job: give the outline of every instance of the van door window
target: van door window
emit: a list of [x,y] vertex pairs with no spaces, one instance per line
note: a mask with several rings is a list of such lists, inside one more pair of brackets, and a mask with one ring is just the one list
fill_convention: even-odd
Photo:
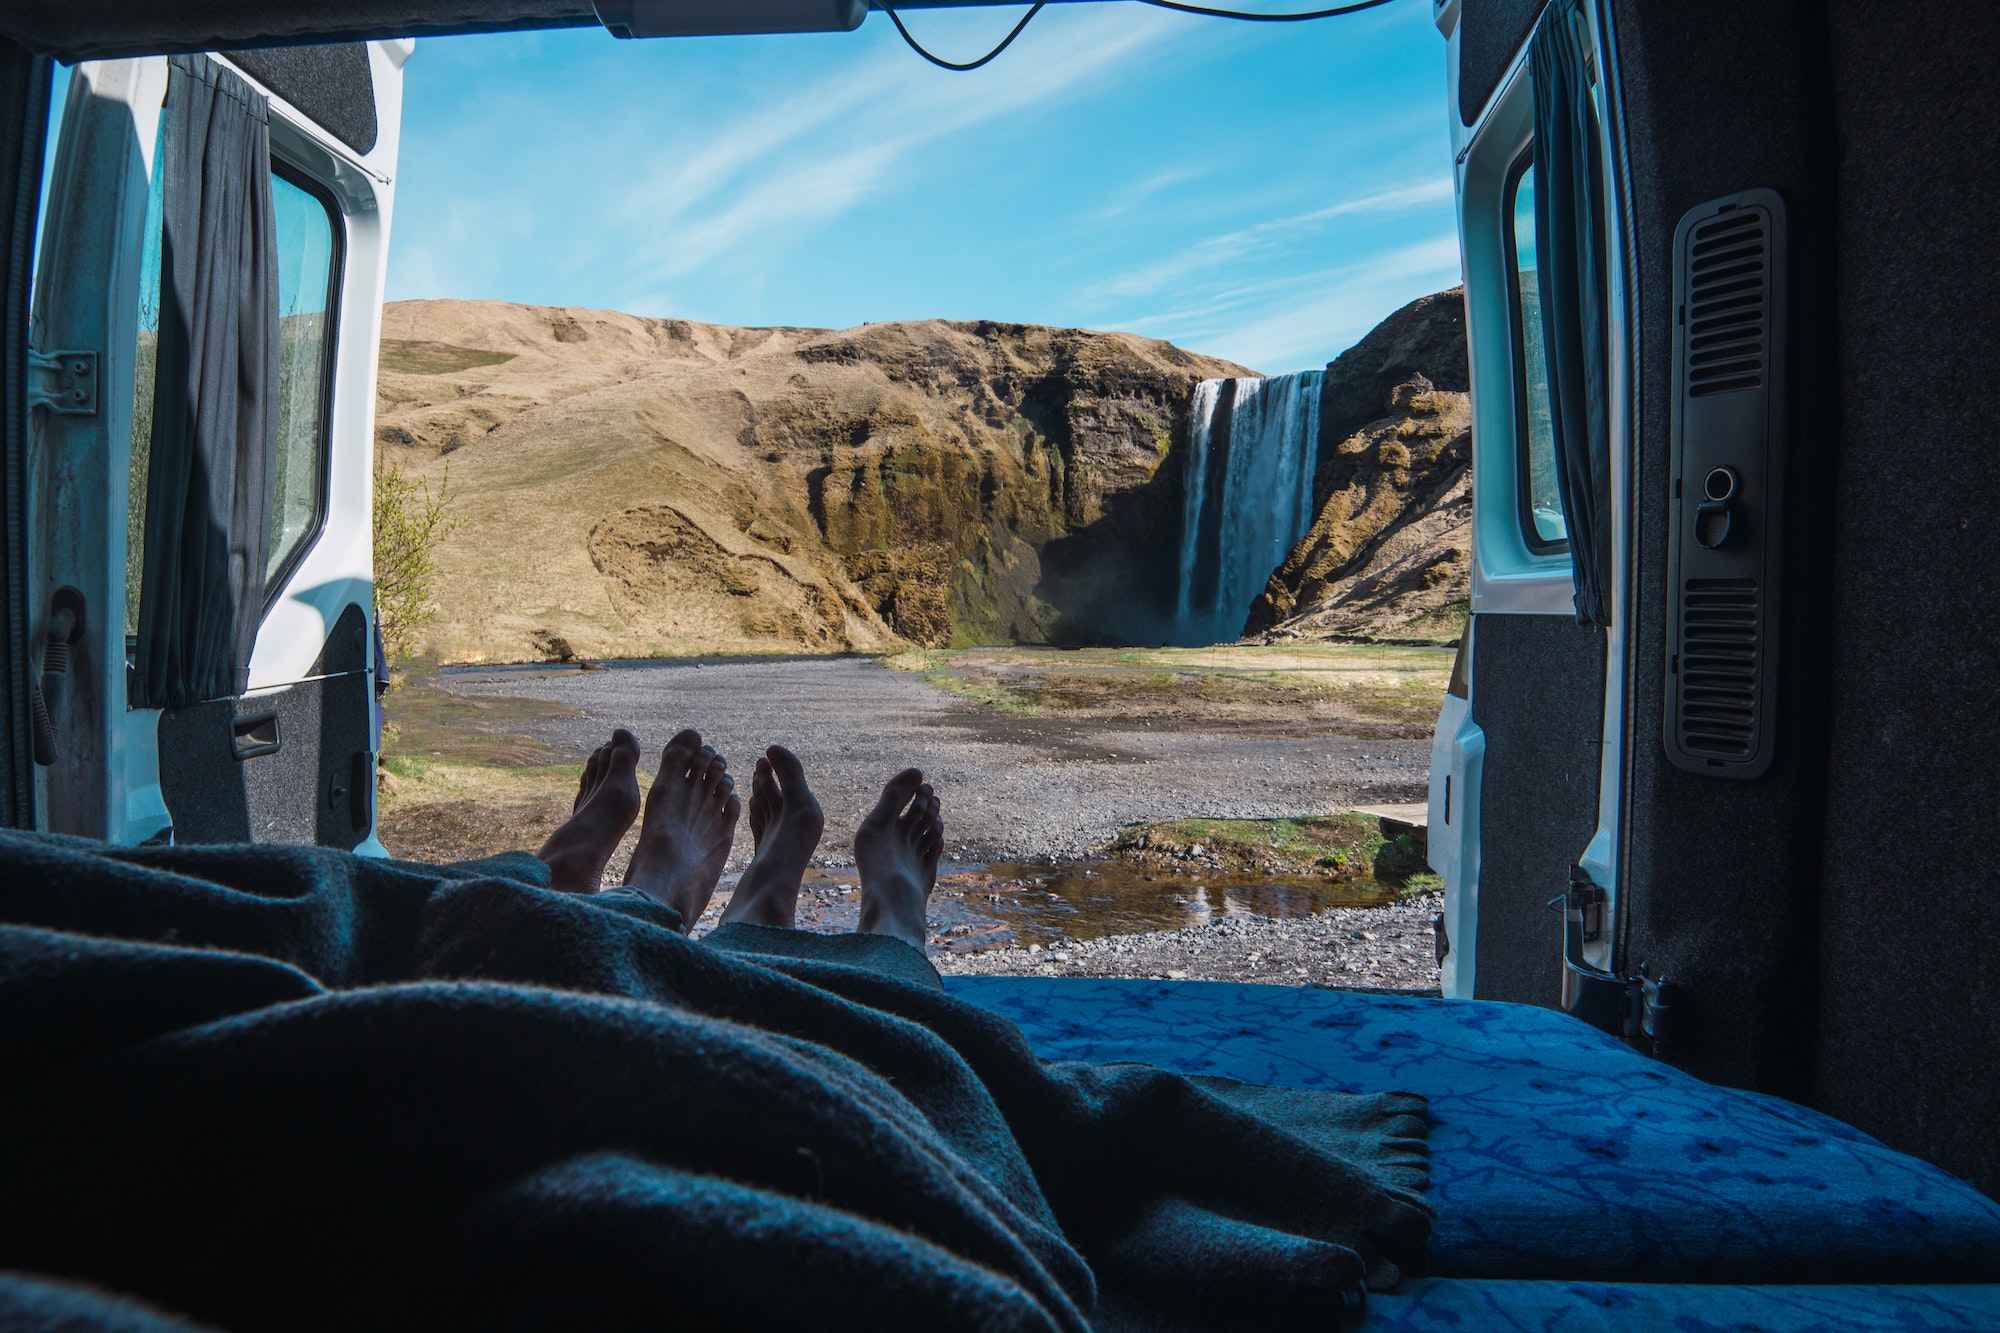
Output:
[[[277,239],[280,295],[280,341],[278,434],[268,476],[272,499],[266,573],[267,593],[275,592],[322,525],[326,485],[326,433],[338,272],[337,237],[332,209],[317,193],[279,173],[272,180]],[[128,499],[126,634],[136,635],[142,585],[150,442],[160,310],[162,211],[162,173],[156,169],[150,189],[142,266]],[[155,148],[154,163],[162,161],[162,150]]]
[[280,317],[278,435],[270,472],[272,499],[267,566],[268,589],[275,593],[296,557],[302,555],[321,525],[325,499],[329,364],[335,329],[336,235],[331,207],[316,193],[278,173],[272,180],[279,256]]
[[1527,155],[1516,167],[1506,218],[1514,260],[1512,285],[1521,525],[1529,548],[1541,554],[1566,549],[1566,527],[1559,491],[1539,294],[1532,157]]

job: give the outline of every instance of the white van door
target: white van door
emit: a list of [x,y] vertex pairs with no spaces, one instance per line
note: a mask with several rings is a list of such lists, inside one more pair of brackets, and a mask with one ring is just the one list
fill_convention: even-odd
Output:
[[[1603,315],[1609,331],[1611,630],[1579,622],[1569,526],[1559,473],[1544,334],[1544,288],[1574,256],[1539,254],[1536,163],[1536,92],[1530,50],[1537,28],[1530,10],[1519,25],[1511,60],[1470,67],[1462,60],[1456,14],[1440,17],[1451,44],[1453,138],[1473,396],[1474,526],[1470,622],[1433,745],[1430,860],[1447,881],[1442,979],[1447,995],[1527,1002],[1578,1011],[1577,976],[1617,969],[1620,797],[1625,667],[1630,621],[1624,589],[1626,537],[1624,287],[1610,280]],[[1593,16],[1577,9],[1578,43],[1591,52],[1603,49]],[[1585,905],[1572,950],[1566,899]],[[1605,271],[1620,274],[1613,227]]]
[[[368,848],[372,839],[375,734],[370,510],[374,379],[400,113],[401,71],[410,43],[373,43],[79,64],[69,78],[52,165],[34,296],[31,348],[63,385],[86,379],[95,397],[33,412],[29,461],[32,639],[47,722],[37,726],[38,823],[43,828],[124,843],[274,841]],[[199,147],[166,151],[168,133],[193,134],[163,112],[177,77],[221,88],[268,128],[268,157],[248,155],[276,247],[260,262],[259,302],[223,312],[275,345],[263,406],[256,457],[238,473],[234,507],[214,521],[228,529],[233,613],[245,632],[229,671],[215,675],[213,608],[195,613],[199,580],[161,557],[163,534],[195,509],[176,503],[204,481],[200,455],[153,447],[163,340],[170,374],[186,374],[188,336],[162,333],[162,318],[205,329],[162,273],[176,262],[164,230],[168,158],[184,163]],[[177,653],[206,648],[206,671],[176,674],[157,647],[171,640]],[[207,211],[196,228],[180,213],[179,250],[213,239]]]

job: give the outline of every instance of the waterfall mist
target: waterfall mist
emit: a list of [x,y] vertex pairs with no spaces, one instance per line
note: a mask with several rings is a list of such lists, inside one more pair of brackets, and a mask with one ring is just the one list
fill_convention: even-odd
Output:
[[1276,377],[1205,380],[1198,386],[1191,406],[1177,606],[1167,641],[1186,646],[1232,641],[1241,636],[1251,604],[1311,525],[1323,372],[1314,371]]

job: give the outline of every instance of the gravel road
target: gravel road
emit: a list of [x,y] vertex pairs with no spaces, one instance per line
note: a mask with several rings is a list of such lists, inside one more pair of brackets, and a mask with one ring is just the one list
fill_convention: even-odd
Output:
[[1189,817],[1260,818],[1332,812],[1363,804],[1424,799],[1429,742],[1327,736],[1281,721],[1264,724],[1144,723],[1120,719],[1010,715],[967,703],[874,659],[824,659],[660,665],[603,670],[451,671],[448,686],[463,693],[524,696],[571,705],[585,715],[530,723],[529,730],[580,759],[620,725],[633,729],[651,752],[683,726],[696,726],[730,761],[744,789],[754,759],[768,743],[782,743],[800,753],[829,819],[819,861],[830,866],[851,862],[850,833],[886,778],[907,764],[923,768],[942,796],[950,859],[1016,861],[1085,854],[1131,823]]

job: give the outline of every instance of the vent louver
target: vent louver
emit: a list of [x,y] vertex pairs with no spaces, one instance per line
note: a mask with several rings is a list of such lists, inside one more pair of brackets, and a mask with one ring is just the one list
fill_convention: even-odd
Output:
[[1771,770],[1778,736],[1780,640],[1784,598],[1783,565],[1787,267],[1786,205],[1774,190],[1756,189],[1708,201],[1684,214],[1675,230],[1674,304],[1677,320],[1674,363],[1673,461],[1668,569],[1661,589],[1668,623],[1664,654],[1667,683],[1659,733],[1670,762],[1691,773],[1734,780],[1756,779]]
[[1755,751],[1759,719],[1757,682],[1760,641],[1759,596],[1755,579],[1691,579],[1685,583],[1679,668],[1681,741],[1686,750],[1726,757],[1744,758]]
[[1697,227],[1691,236],[1687,320],[1688,393],[1697,396],[1764,387],[1768,365],[1767,299],[1769,282],[1769,237],[1765,217],[1757,210],[1730,213]]

